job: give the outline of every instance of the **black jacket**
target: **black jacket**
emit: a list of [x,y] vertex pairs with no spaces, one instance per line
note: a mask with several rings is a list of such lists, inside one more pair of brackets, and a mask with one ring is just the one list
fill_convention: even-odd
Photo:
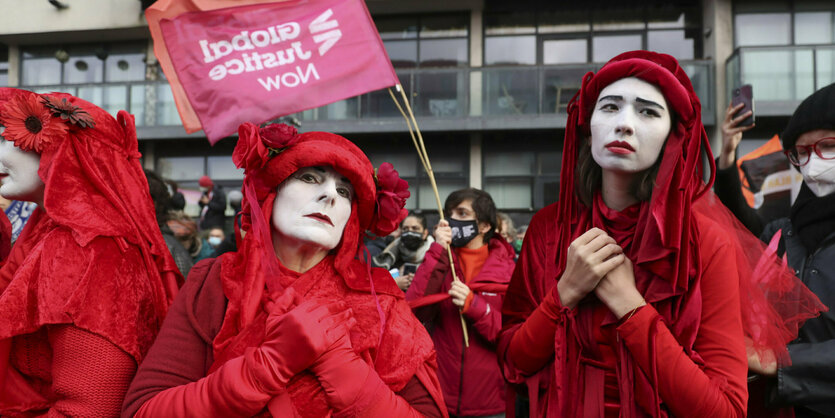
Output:
[[829,235],[814,253],[809,254],[794,231],[789,218],[781,218],[767,225],[760,238],[767,243],[778,230],[782,230],[781,247],[785,249],[789,265],[806,286],[815,293],[830,310],[813,319],[808,320],[799,331],[798,338],[788,346],[792,364],[790,366],[778,368],[776,384],[771,392],[771,402],[780,405],[794,405],[796,417],[835,416],[835,309],[835,238],[835,232]]
[[[199,226],[201,230],[207,230],[214,227],[224,228],[225,224],[226,196],[221,187],[215,186],[213,192],[212,197],[208,204],[208,209],[205,214],[201,216]],[[203,210],[204,204],[200,204],[202,214]]]

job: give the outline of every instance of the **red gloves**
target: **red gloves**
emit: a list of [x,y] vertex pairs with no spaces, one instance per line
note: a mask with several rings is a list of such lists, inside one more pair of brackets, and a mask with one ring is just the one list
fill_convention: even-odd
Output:
[[534,374],[544,366],[553,358],[556,327],[562,314],[556,285],[543,300],[516,332],[512,338],[508,350],[508,356],[513,365],[527,374]]
[[292,308],[300,299],[292,289],[288,289],[276,302],[267,306],[270,313],[266,323],[265,341],[260,347],[249,349],[244,356],[230,360],[214,372],[195,382],[162,391],[145,403],[135,416],[252,416],[264,409],[268,402],[282,393],[285,386],[294,375],[306,369],[329,347],[339,338],[346,338],[345,329],[354,323],[351,311],[347,310],[343,301],[319,307],[316,301],[306,301]]
[[422,417],[422,415],[412,408],[406,400],[396,395],[381,379],[374,369],[357,355],[352,348],[348,334],[348,328],[344,328],[344,332],[332,347],[323,354],[312,366],[312,370],[319,380],[324,389],[329,405],[335,412],[335,416],[361,416],[374,417],[379,416]]

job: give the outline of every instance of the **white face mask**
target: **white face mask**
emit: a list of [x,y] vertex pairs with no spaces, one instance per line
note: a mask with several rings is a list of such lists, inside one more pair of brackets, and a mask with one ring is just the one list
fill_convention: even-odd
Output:
[[812,153],[809,162],[805,165],[800,167],[801,174],[803,175],[804,181],[810,189],[816,196],[821,197],[828,195],[835,192],[835,160],[822,160],[816,154]]
[[40,155],[32,151],[24,151],[15,146],[13,142],[0,138],[0,193],[5,199],[39,202],[43,199],[44,185],[38,174]]
[[325,250],[331,250],[339,244],[345,226],[351,214],[351,204],[354,191],[349,181],[331,167],[307,167],[299,170],[279,185],[273,208],[271,223],[281,242],[287,242],[318,247]]
[[209,236],[207,240],[211,247],[216,247],[220,245],[222,241],[222,237],[212,236],[210,238]]
[[671,118],[667,102],[658,88],[638,78],[631,77],[619,80],[607,86],[601,91],[590,121],[592,157],[603,170],[626,174],[634,174],[642,172],[654,164],[671,129]]

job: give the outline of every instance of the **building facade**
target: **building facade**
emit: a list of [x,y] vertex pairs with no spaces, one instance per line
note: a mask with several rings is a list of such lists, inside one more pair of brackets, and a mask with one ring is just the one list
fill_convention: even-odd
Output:
[[[366,0],[369,9],[422,129],[443,200],[451,190],[472,186],[489,191],[500,209],[511,214],[518,224],[525,224],[534,211],[557,200],[562,143],[567,105],[578,89],[582,76],[623,51],[643,48],[677,56],[690,76],[702,102],[704,123],[714,144],[721,140],[718,127],[734,86],[753,84],[758,127],[747,135],[740,150],[745,153],[780,131],[799,101],[817,89],[835,81],[835,2],[807,0],[714,0],[692,1],[674,0],[567,2],[563,1],[427,0]],[[201,134],[184,133],[165,76],[159,69],[142,11],[151,1],[122,0],[0,1],[0,84],[39,91],[68,91],[114,112],[123,109],[135,114],[144,166],[195,190],[198,178],[206,173],[227,189],[239,187],[243,176],[230,161],[236,138],[225,138],[212,148]],[[322,130],[340,133],[356,142],[376,165],[389,160],[410,183],[412,195],[406,207],[434,211],[436,199],[415,153],[406,125],[386,91],[378,91],[293,115],[301,124],[301,131]]]

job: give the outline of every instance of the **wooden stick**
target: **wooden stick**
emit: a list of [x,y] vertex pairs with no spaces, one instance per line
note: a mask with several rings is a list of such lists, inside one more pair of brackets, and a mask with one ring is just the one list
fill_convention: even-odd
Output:
[[[430,181],[430,184],[433,190],[441,221],[445,219],[437,185],[422,135],[419,128],[409,101],[401,84],[396,84],[397,89],[400,93],[405,105],[408,115],[406,114],[390,88],[388,90],[392,99],[406,121],[409,132],[415,146],[418,155]],[[456,272],[451,248],[448,244],[447,251],[454,282],[460,282]],[[462,313],[459,314],[462,327],[465,348],[469,346],[469,338],[465,320]]]

